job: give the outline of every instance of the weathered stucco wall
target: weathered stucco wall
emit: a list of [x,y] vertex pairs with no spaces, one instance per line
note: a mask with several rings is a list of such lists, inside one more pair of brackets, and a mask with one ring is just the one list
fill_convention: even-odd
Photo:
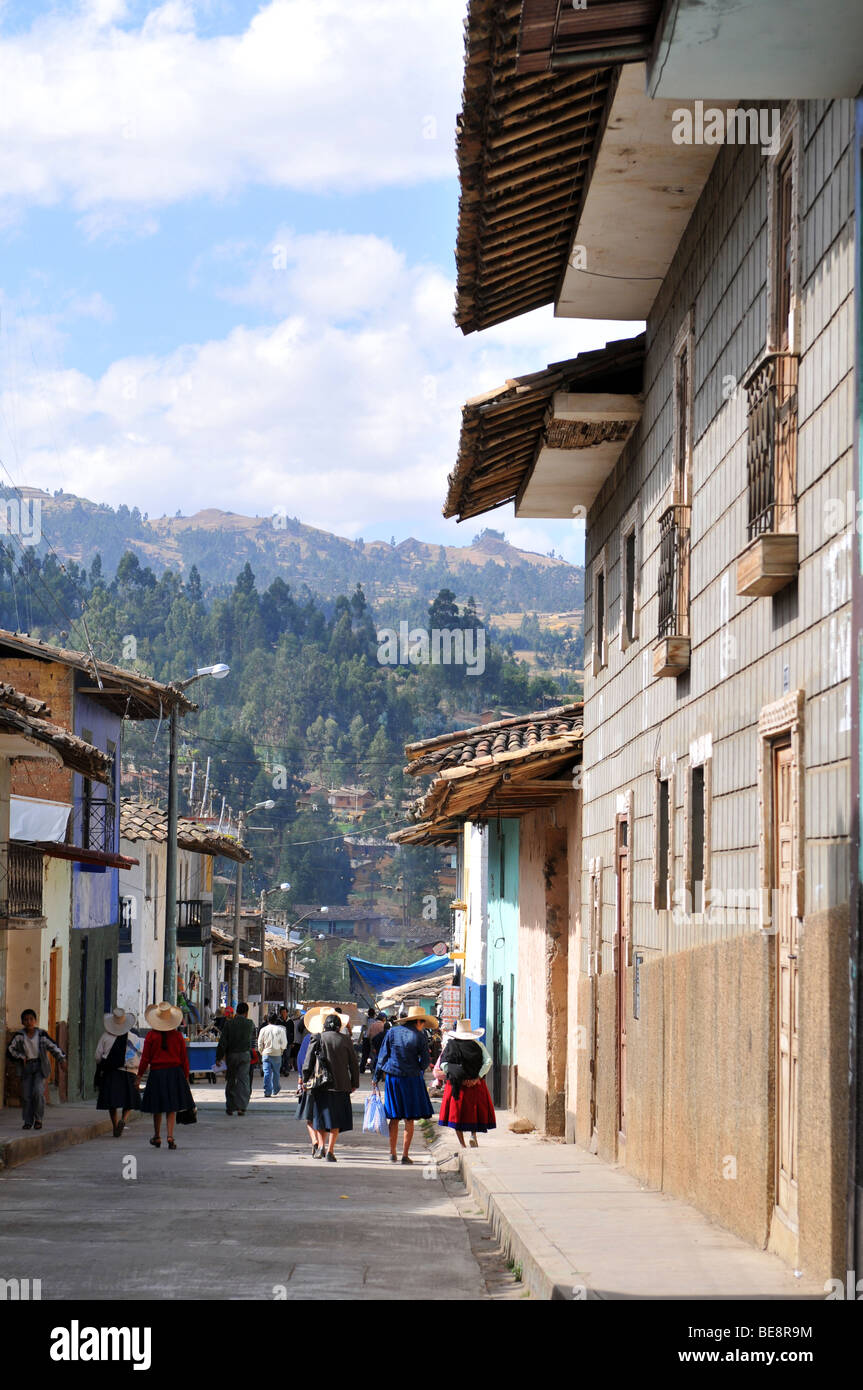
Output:
[[[741,1237],[762,1248],[768,1246],[773,1198],[774,1136],[772,1113],[775,1071],[772,1021],[775,937],[765,931],[654,959],[641,967],[639,1019],[634,1018],[634,966],[627,970],[627,1027],[626,1166],[641,1182],[692,1202]],[[845,1277],[844,1185],[847,1177],[844,1138],[847,1131],[847,1009],[848,915],[841,912],[806,919],[800,945],[801,1009],[799,1044],[799,1150],[800,1266],[814,1277]],[[619,1157],[617,1133],[615,978],[609,974],[598,979],[600,1006],[598,1112],[599,1153],[610,1162]],[[582,1059],[574,1138],[585,1147],[590,1143],[588,1064]],[[582,976],[577,989],[583,1010],[589,1011],[591,982]]]
[[575,815],[575,793],[565,795],[553,809],[534,812],[522,819],[519,850],[520,922],[519,949],[518,1112],[545,1132],[563,1135],[565,1131],[568,1044],[568,949],[570,924],[568,845],[570,820]]
[[579,1012],[579,968],[581,925],[581,888],[582,866],[581,821],[581,795],[577,792],[572,801],[567,823],[568,903],[568,927],[566,985],[566,1064],[565,1137],[571,1142],[575,1140],[580,1060],[587,1055],[588,1029],[589,1019]]

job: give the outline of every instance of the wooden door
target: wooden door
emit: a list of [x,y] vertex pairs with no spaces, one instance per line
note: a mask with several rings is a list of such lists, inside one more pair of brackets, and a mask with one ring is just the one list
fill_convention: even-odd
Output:
[[792,913],[791,890],[793,862],[792,803],[793,756],[790,741],[773,746],[773,888],[776,941],[775,1031],[776,1043],[776,1206],[790,1226],[797,1226],[798,1190],[797,1160],[798,1138],[798,1037],[799,1015],[798,962],[798,918]]
[[493,1018],[494,1026],[492,1042],[493,1077],[493,1102],[496,1108],[502,1108],[502,1045],[503,1023],[503,981],[493,981]]
[[601,931],[600,908],[601,874],[597,872],[591,875],[589,969],[591,994],[590,1003],[591,1032],[590,1079],[590,1131],[592,1139],[597,1130],[598,1118],[598,1093],[597,1089],[599,1020],[598,1005],[598,976],[601,970]]
[[626,1053],[626,987],[630,932],[629,911],[629,865],[628,820],[622,819],[618,822],[617,863],[617,1068],[618,1132],[621,1138],[625,1138]]

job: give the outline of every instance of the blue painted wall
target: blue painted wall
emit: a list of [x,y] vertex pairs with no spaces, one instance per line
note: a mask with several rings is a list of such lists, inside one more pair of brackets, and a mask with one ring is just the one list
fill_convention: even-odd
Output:
[[[118,920],[119,886],[119,871],[115,868],[95,870],[77,863],[73,867],[73,928],[84,929],[116,924]],[[75,703],[74,732],[82,738],[85,730],[89,731],[92,743],[103,751],[108,751],[108,742],[112,740],[117,749],[116,777],[119,778],[119,752],[122,721],[116,714],[105,710],[94,701],[76,690]],[[119,788],[93,782],[93,800],[110,798],[115,804],[112,851],[119,846]],[[84,791],[84,778],[75,773],[73,789],[76,841],[80,843],[79,837],[81,809]]]
[[470,1018],[473,1028],[484,1028],[486,1024],[486,1011],[487,987],[485,983],[477,983],[466,976],[465,981],[465,1003],[466,1015]]
[[[506,1105],[511,1069],[517,1065],[517,1016],[519,934],[518,881],[519,853],[519,820],[503,819],[488,825],[488,933],[487,952],[486,1045],[494,1058],[495,1052],[495,981],[502,986],[502,1024],[499,1040],[501,1082],[500,1103]],[[493,1073],[488,1078],[491,1087]]]

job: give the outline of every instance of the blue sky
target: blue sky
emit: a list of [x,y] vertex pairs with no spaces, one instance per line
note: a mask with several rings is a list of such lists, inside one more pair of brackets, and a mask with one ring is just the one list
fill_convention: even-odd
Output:
[[[14,481],[141,507],[152,515],[212,507],[266,516],[279,508],[340,534],[467,542],[478,526],[443,523],[440,512],[464,400],[515,375],[632,331],[632,326],[554,320],[549,309],[465,340],[452,323],[457,197],[453,134],[461,87],[463,6],[448,0],[406,6],[400,0],[272,0],[268,4],[94,1],[50,5],[0,2],[0,56],[6,89],[0,120],[0,456]],[[507,508],[487,519],[524,547],[581,557],[579,524],[516,521]]]

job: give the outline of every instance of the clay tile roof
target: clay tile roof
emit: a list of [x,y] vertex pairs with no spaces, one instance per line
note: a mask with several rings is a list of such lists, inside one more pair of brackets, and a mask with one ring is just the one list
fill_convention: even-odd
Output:
[[[65,766],[86,777],[105,782],[110,779],[112,763],[107,754],[50,720],[50,710],[45,702],[29,697],[8,684],[0,683],[0,732],[19,736],[34,747],[34,757],[39,746],[49,747],[59,756]],[[27,753],[21,752],[10,756],[27,757]]]
[[583,705],[579,702],[547,711],[521,716],[407,745],[405,751],[409,759],[405,771],[414,776],[432,773],[436,774],[455,767],[471,767],[503,754],[511,755],[540,749],[541,745],[549,741],[570,738],[580,742],[583,723]]
[[[213,856],[222,856],[236,861],[249,862],[252,856],[248,849],[231,837],[220,833],[208,824],[181,817],[178,823],[177,843],[179,848]],[[133,842],[143,840],[167,843],[167,811],[153,802],[128,798],[121,798],[120,825],[121,837]]]
[[574,789],[572,770],[580,762],[583,736],[583,705],[579,702],[415,743],[405,749],[411,760],[405,770],[413,775],[435,774],[427,793],[409,806],[410,825],[388,836],[396,844],[452,843],[465,821],[487,821],[499,816],[518,817],[556,802]]

